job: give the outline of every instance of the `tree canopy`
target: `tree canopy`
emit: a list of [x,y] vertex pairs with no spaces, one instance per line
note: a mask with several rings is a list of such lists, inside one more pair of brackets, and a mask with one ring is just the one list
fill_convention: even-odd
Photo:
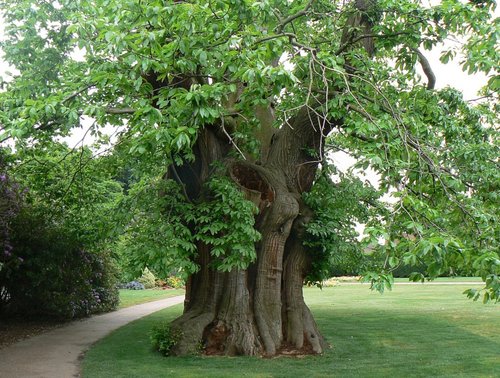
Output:
[[[380,291],[391,284],[393,270],[402,265],[424,265],[424,272],[412,275],[416,281],[456,272],[481,275],[485,281],[484,301],[500,299],[499,219],[500,171],[498,133],[499,45],[499,19],[494,16],[496,1],[444,1],[431,5],[421,1],[361,0],[352,1],[300,0],[281,1],[219,0],[179,1],[141,0],[1,1],[7,32],[1,44],[7,62],[17,70],[0,93],[0,141],[15,140],[17,150],[39,146],[68,135],[79,128],[107,142],[106,129],[115,132],[109,153],[132,178],[127,214],[121,244],[130,239],[148,244],[148,252],[133,251],[135,263],[157,267],[182,266],[186,273],[203,272],[203,246],[208,246],[210,267],[220,272],[244,271],[257,261],[258,271],[264,268],[268,249],[285,249],[277,280],[286,282],[288,251],[305,248],[311,266],[298,274],[310,282],[320,282],[328,273],[328,267],[345,257],[364,266],[366,278]],[[462,93],[450,87],[436,89],[436,77],[425,53],[446,43],[441,62],[458,61],[466,73],[486,73],[489,79],[477,100],[465,100]],[[356,159],[355,168],[343,173],[334,165],[330,155],[340,150]],[[278,339],[257,316],[265,350],[272,355]],[[378,186],[361,180],[354,170],[371,168],[377,174]],[[359,223],[366,224],[364,239],[359,241],[354,227]],[[283,240],[275,243],[273,233],[283,234]],[[381,199],[389,194],[395,199],[389,204]],[[467,294],[477,300],[481,292],[471,291]],[[256,278],[256,293],[265,284]],[[373,258],[365,263],[368,249]],[[243,353],[254,353],[248,345]]]

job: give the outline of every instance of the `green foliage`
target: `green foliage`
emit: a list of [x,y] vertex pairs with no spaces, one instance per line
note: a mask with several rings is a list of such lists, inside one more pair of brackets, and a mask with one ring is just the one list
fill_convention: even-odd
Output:
[[166,280],[166,285],[172,288],[177,289],[183,288],[185,286],[185,282],[182,278],[175,276],[169,276]]
[[[480,289],[467,289],[464,293],[467,297],[476,301],[480,298],[481,294],[483,294],[483,303],[487,303],[491,300],[496,302],[500,302],[500,278],[498,274],[490,274],[485,277],[482,277],[486,284],[484,288]],[[500,265],[497,260],[496,265]]]
[[46,217],[35,208],[25,205],[12,224],[12,258],[19,262],[15,265],[7,264],[0,272],[0,286],[10,295],[0,303],[0,309],[7,313],[31,315],[43,315],[68,319],[86,316],[95,313],[113,310],[118,304],[118,292],[115,286],[114,268],[109,255],[103,252],[95,253],[83,249],[77,235],[63,225],[53,224],[47,221]]
[[[0,148],[0,277],[4,275],[6,271],[18,267],[21,262],[20,258],[13,255],[12,250],[13,248],[11,240],[12,236],[12,222],[19,212],[21,207],[23,198],[20,192],[18,184],[12,181],[8,174],[4,161],[3,151]],[[0,291],[0,303],[7,301],[9,296],[6,290],[2,288]]]
[[60,144],[42,144],[30,150],[22,150],[9,156],[9,175],[15,179],[18,193],[23,187],[23,195],[18,197],[17,212],[9,221],[9,235],[8,256],[4,253],[1,260],[0,284],[3,288],[1,304],[2,312],[47,315],[65,318],[73,318],[114,309],[118,302],[115,284],[115,268],[102,241],[107,233],[103,225],[110,209],[121,192],[119,185],[106,179],[99,162],[92,160],[88,148],[75,152]]
[[90,148],[86,147],[71,149],[64,144],[47,142],[38,144],[29,149],[20,149],[12,158],[16,160],[12,165],[11,173],[20,186],[29,189],[26,194],[26,201],[34,206],[49,219],[63,223],[77,235],[80,241],[88,247],[96,246],[106,238],[110,236],[114,223],[110,215],[114,214],[114,210],[122,195],[122,189],[120,184],[111,178],[114,173],[110,163],[110,158],[96,158]]
[[379,292],[383,293],[386,289],[391,290],[394,283],[394,279],[392,274],[373,272],[369,271],[364,273],[363,277],[362,282],[370,282],[370,288]]
[[210,250],[214,258],[214,267],[225,272],[233,268],[244,269],[256,258],[254,244],[259,238],[259,233],[253,228],[256,209],[252,202],[246,200],[236,186],[227,178],[216,176],[207,183],[206,189],[209,199],[198,204],[187,202],[178,184],[173,181],[166,181],[162,178],[145,179],[133,185],[122,204],[122,212],[125,216],[125,229],[117,244],[120,264],[130,277],[137,276],[146,266],[161,277],[169,277],[172,271],[180,271],[183,275],[195,272],[198,268],[193,259],[197,243],[201,242],[214,247]]
[[119,236],[114,247],[119,265],[125,276],[125,280],[133,279],[141,275],[146,266],[159,277],[168,277],[172,271],[180,270],[184,275],[194,272],[197,268],[192,259],[196,250],[194,237],[186,222],[186,217],[192,210],[192,204],[185,201],[180,187],[174,181],[166,181],[159,177],[152,177],[144,176],[140,181],[131,184],[128,194],[123,200],[118,208],[119,220],[118,227],[115,231]]
[[[338,125],[325,140],[325,152],[344,150],[356,157],[358,168],[370,168],[380,175],[380,195],[392,194],[398,202],[367,216],[358,215],[365,195],[349,195],[340,204],[333,185],[320,185],[346,219],[322,213],[321,198],[307,200],[319,214],[308,232],[316,271],[309,279],[316,282],[325,275],[329,259],[347,259],[334,263],[352,268],[364,264],[363,247],[373,248],[373,277],[384,277],[405,264],[425,267],[425,277],[461,272],[481,275],[487,282],[487,299],[498,300],[499,222],[500,183],[498,125],[499,52],[498,45],[499,18],[495,16],[496,2],[446,0],[432,6],[422,1],[371,0],[359,15],[369,30],[349,26],[356,12],[351,3],[299,0],[286,2],[201,0],[197,2],[90,0],[49,2],[38,0],[0,0],[7,35],[0,45],[6,59],[16,70],[0,94],[0,140],[13,139],[24,160],[29,160],[31,146],[39,153],[44,142],[71,133],[86,116],[93,120],[88,132],[99,138],[104,127],[115,127],[121,131],[113,157],[124,170],[132,169],[134,178],[119,221],[100,223],[104,214],[114,214],[110,201],[92,205],[94,196],[105,193],[118,200],[119,190],[104,179],[94,181],[78,173],[74,178],[80,183],[66,193],[66,168],[45,180],[43,171],[26,177],[39,177],[26,185],[35,188],[41,204],[45,187],[52,198],[45,198],[47,210],[82,232],[78,237],[92,244],[103,240],[110,224],[126,229],[116,246],[120,264],[138,276],[146,266],[165,278],[175,266],[187,273],[197,270],[192,258],[199,242],[211,245],[219,269],[244,268],[255,258],[252,245],[259,237],[252,229],[250,207],[225,183],[216,178],[206,189],[212,197],[203,205],[186,203],[179,189],[167,188],[171,199],[157,197],[165,167],[177,158],[193,159],[192,147],[202,127],[232,125],[231,140],[252,159],[259,147],[256,136],[260,127],[255,108],[273,102],[277,126],[284,125],[297,109],[322,96],[324,104],[313,110]],[[445,63],[456,57],[464,71],[490,75],[479,101],[467,101],[454,89],[427,90],[425,80],[416,73],[420,58],[416,49],[431,50],[447,40],[460,40],[445,50],[440,58]],[[353,220],[367,218],[367,236],[362,247],[354,240]],[[373,35],[374,51],[370,60],[358,34]],[[183,76],[193,80],[186,88],[168,84]],[[166,85],[156,89],[147,79],[151,73]],[[230,96],[238,91],[238,102],[228,105]],[[90,152],[81,150],[85,162]]]
[[307,206],[313,210],[314,217],[307,225],[304,243],[312,259],[312,267],[311,272],[306,278],[306,282],[310,284],[318,284],[338,272],[338,275],[357,275],[363,272],[369,262],[362,245],[358,239],[359,235],[355,228],[357,224],[366,222],[373,217],[378,215],[383,206],[376,200],[379,194],[368,185],[364,184],[357,178],[339,173],[339,180],[336,184],[329,178],[332,173],[326,166],[324,171],[315,183],[310,193],[304,194],[304,199]]
[[196,230],[195,239],[208,245],[212,246],[210,253],[216,258],[215,267],[222,271],[229,271],[233,269],[246,269],[250,263],[256,259],[255,244],[260,238],[260,234],[254,227],[255,220],[254,216],[258,211],[255,205],[250,201],[245,199],[243,194],[235,184],[229,178],[215,176],[206,184],[211,200],[200,203],[189,216],[187,220],[195,224]]
[[170,323],[164,322],[153,327],[150,337],[153,347],[157,351],[166,356],[170,355],[171,350],[177,343],[182,335],[181,331],[171,327]]
[[150,289],[155,287],[156,285],[156,278],[154,274],[147,268],[145,268],[140,278],[138,278],[138,282],[143,284],[145,289]]

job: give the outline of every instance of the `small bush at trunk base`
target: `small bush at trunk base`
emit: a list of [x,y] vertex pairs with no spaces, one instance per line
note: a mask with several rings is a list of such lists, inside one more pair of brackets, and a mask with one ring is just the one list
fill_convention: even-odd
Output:
[[177,343],[182,335],[182,333],[180,330],[174,329],[167,323],[163,323],[155,326],[152,330],[151,335],[151,339],[154,349],[159,352],[163,355],[166,356],[170,355],[171,350]]

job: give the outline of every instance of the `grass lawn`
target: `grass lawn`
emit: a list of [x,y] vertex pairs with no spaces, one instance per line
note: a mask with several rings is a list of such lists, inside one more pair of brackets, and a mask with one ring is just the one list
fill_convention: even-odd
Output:
[[[482,282],[482,281],[481,277],[438,277],[432,281],[425,281],[428,282],[450,282],[454,283],[455,282]],[[412,282],[407,278],[395,278],[395,282],[397,283],[402,282]]]
[[500,306],[469,301],[460,293],[471,285],[401,285],[382,295],[370,291],[367,285],[341,285],[321,290],[313,288],[305,288],[305,295],[321,329],[332,347],[321,356],[310,356],[302,358],[281,357],[270,359],[254,357],[204,357],[198,356],[165,358],[151,350],[148,334],[154,323],[172,319],[181,313],[182,307],[178,306],[164,310],[129,324],[97,343],[87,354],[83,362],[83,377],[93,378],[110,377],[336,377],[500,377]]
[[135,290],[130,290],[120,289],[119,292],[120,303],[118,309],[123,308],[139,304],[153,301],[176,296],[185,294],[183,289],[173,289],[165,290],[157,289]]

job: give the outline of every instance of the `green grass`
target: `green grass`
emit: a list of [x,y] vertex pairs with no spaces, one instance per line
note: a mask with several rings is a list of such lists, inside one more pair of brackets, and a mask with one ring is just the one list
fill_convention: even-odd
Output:
[[[481,277],[439,277],[431,281],[429,282],[482,282],[482,281]],[[408,278],[395,278],[395,282],[399,283],[400,282],[410,282]]]
[[[427,282],[449,282],[453,283],[460,282],[482,282],[481,277],[439,277],[431,281],[424,281]],[[326,281],[328,282],[335,283],[360,283],[359,278],[354,276],[346,276],[342,277],[333,277]],[[407,278],[394,278],[395,283],[411,283],[411,281]],[[330,285],[325,285],[328,286]]]
[[481,277],[439,277],[434,280],[434,281],[441,282],[482,282],[482,281]]
[[153,301],[176,296],[185,294],[183,289],[173,289],[165,290],[157,289],[135,290],[130,290],[120,289],[119,292],[120,303],[118,308],[123,308],[139,304]]
[[148,334],[155,323],[172,319],[181,313],[181,306],[167,309],[129,324],[97,343],[87,354],[83,362],[83,377],[93,378],[110,377],[345,377],[498,377],[500,370],[500,306],[492,304],[485,305],[467,300],[460,292],[471,286],[419,285],[408,285],[398,286],[383,295],[369,291],[366,285],[344,285],[321,290],[314,288],[305,288],[305,296],[323,333],[327,338],[332,347],[321,356],[309,356],[302,358],[283,357],[268,359],[253,357],[204,357],[198,356],[165,358],[151,350]]

